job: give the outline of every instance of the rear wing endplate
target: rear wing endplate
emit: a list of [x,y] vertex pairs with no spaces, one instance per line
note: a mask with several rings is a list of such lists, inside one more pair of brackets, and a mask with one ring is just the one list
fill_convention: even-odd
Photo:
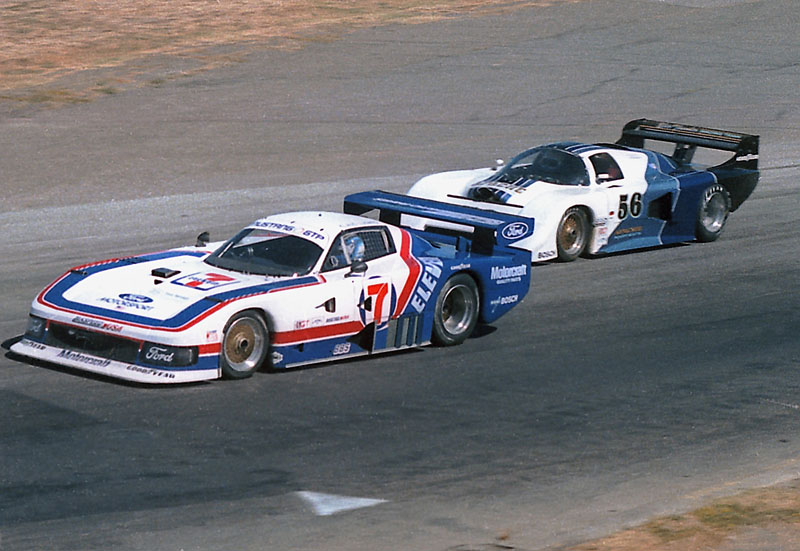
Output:
[[534,220],[530,218],[441,202],[382,191],[366,191],[345,196],[343,211],[348,214],[361,215],[372,210],[378,210],[380,221],[401,227],[401,216],[406,215],[445,222],[461,226],[470,226],[473,230],[472,235],[467,237],[472,240],[472,250],[481,254],[491,254],[495,246],[507,247],[533,234]]
[[703,127],[645,119],[638,119],[626,123],[617,144],[644,149],[644,140],[649,139],[677,144],[672,157],[679,164],[689,164],[697,147],[701,147],[734,152],[733,157],[719,166],[729,168],[740,168],[757,171],[758,162],[759,136]]

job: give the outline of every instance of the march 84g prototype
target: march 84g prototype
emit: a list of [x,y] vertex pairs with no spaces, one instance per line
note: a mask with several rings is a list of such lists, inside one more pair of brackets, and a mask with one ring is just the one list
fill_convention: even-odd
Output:
[[[611,144],[593,144],[573,142],[561,142],[528,149],[501,167],[440,173],[424,177],[410,188],[408,195],[463,205],[470,205],[498,212],[519,214],[535,219],[536,231],[517,245],[530,251],[533,262],[555,259],[570,261],[584,254],[602,254],[695,240],[703,242],[713,241],[720,235],[730,212],[735,211],[753,191],[759,178],[758,163],[759,137],[723,130],[643,119],[627,123],[618,142]],[[734,153],[728,160],[713,166],[701,166],[692,162],[698,148]],[[661,153],[650,148],[650,144],[673,147],[671,152]]]
[[[227,242],[210,244],[200,239],[197,245],[157,253],[97,262],[73,268],[48,286],[33,300],[27,332],[10,350],[20,355],[131,381],[150,383],[179,383],[224,377],[245,379],[263,364],[275,369],[429,344],[452,345],[463,343],[479,322],[492,323],[520,302],[529,289],[528,252],[510,247],[531,234],[534,224],[528,219],[381,192],[366,192],[346,197],[343,213],[305,212],[274,215],[252,223]],[[402,217],[410,215],[466,224],[473,230],[469,236],[435,235],[402,227]],[[359,215],[377,211],[379,220]]]

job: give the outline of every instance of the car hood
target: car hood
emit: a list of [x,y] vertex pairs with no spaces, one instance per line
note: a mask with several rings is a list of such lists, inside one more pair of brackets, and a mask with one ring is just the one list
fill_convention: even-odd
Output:
[[471,199],[488,203],[522,206],[530,205],[557,195],[577,195],[585,192],[587,188],[583,186],[562,185],[540,180],[526,180],[510,183],[499,181],[484,181],[472,184],[468,189],[465,196]]
[[292,283],[302,278],[271,278],[238,273],[216,268],[201,261],[207,253],[199,254],[192,251],[171,251],[160,254],[109,261],[73,269],[53,284],[40,295],[39,302],[67,312],[91,315],[130,323],[162,327],[179,327],[182,322],[217,308],[230,300],[264,292]]

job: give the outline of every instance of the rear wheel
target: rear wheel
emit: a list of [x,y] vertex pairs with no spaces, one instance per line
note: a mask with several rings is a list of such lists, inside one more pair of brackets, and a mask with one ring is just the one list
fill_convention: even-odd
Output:
[[450,346],[463,343],[474,330],[478,322],[479,306],[479,297],[476,283],[468,274],[456,274],[446,281],[437,299],[435,307],[432,341],[436,344],[442,346]]
[[564,214],[559,224],[557,231],[557,251],[559,260],[566,262],[572,261],[578,258],[584,251],[587,245],[589,238],[589,222],[588,217],[585,211],[578,207],[571,207]]
[[716,240],[722,232],[730,211],[731,202],[729,193],[723,186],[716,184],[707,188],[703,194],[698,211],[696,226],[696,237],[699,242],[710,242]]
[[249,377],[257,370],[266,357],[269,346],[268,333],[266,323],[260,315],[252,311],[245,311],[233,316],[226,327],[222,343],[220,359],[220,366],[224,377],[231,379],[241,379]]

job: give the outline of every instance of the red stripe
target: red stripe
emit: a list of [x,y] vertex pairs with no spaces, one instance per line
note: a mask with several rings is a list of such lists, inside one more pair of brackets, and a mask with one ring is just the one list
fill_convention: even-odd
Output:
[[421,265],[411,254],[411,234],[405,230],[402,230],[402,236],[401,249],[400,254],[402,259],[408,267],[409,271],[409,275],[403,288],[398,297],[397,305],[393,317],[397,317],[401,315],[407,305],[413,291],[418,281],[421,271]]
[[280,345],[285,345],[336,337],[350,335],[357,333],[365,326],[359,321],[352,321],[344,323],[321,326],[303,329],[273,333],[273,344]]
[[206,355],[219,354],[221,350],[221,343],[214,343],[210,344],[199,345],[199,355]]
[[320,281],[258,292],[236,297],[224,302],[217,304],[191,320],[182,326],[175,328],[167,328],[157,327],[124,321],[114,318],[106,317],[66,308],[47,302],[43,298],[49,289],[70,273],[68,272],[55,281],[39,294],[36,301],[45,306],[60,311],[83,316],[90,318],[111,322],[128,327],[134,327],[151,331],[174,332],[179,332],[184,331],[197,324],[217,311],[230,304],[237,301],[259,295],[318,285],[326,282],[324,276],[317,276]]

